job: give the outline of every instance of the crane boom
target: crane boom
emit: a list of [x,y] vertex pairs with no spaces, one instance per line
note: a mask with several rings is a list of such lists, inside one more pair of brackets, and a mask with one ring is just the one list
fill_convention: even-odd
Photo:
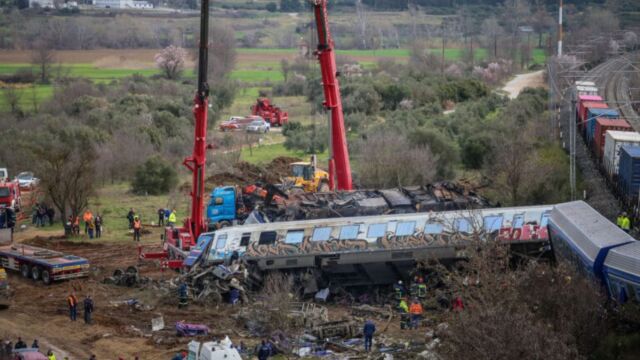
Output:
[[183,163],[192,173],[191,206],[190,216],[185,221],[185,226],[190,234],[193,243],[203,231],[207,231],[203,214],[204,200],[204,188],[205,168],[207,144],[207,126],[209,86],[207,81],[208,47],[209,0],[201,0],[200,38],[198,62],[198,78],[197,91],[194,98],[193,112],[195,120],[195,127],[194,146],[192,155],[184,159]]
[[[311,3],[313,7],[318,35],[318,44],[317,49],[314,53],[318,59],[320,64],[325,100],[323,104],[326,109],[330,111],[331,153],[329,161],[329,184],[331,189],[346,190],[352,190],[352,179],[343,113],[334,48],[334,43],[330,33],[327,10],[327,0],[312,0]],[[337,179],[337,187],[335,183]]]

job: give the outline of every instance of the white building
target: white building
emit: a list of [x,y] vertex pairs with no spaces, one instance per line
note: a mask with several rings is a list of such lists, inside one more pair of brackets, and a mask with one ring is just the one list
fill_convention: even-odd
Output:
[[93,3],[94,6],[100,8],[125,9],[153,9],[153,5],[147,1],[125,0],[94,0]]
[[30,8],[37,7],[44,8],[48,8],[52,9],[55,8],[54,1],[55,0],[29,0],[29,6]]

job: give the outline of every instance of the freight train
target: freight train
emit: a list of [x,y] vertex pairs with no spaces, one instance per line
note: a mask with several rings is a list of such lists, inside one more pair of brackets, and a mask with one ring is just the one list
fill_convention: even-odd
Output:
[[604,99],[597,94],[597,89],[593,82],[583,81],[576,81],[573,91],[576,97],[575,114],[577,132],[581,134],[599,169],[607,181],[613,192],[636,221],[640,219],[640,210],[638,206],[640,186],[640,135],[616,109],[609,108]]

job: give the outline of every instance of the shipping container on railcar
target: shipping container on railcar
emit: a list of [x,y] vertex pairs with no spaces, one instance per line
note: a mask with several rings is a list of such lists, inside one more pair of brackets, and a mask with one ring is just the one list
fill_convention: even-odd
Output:
[[640,134],[636,132],[616,131],[608,130],[605,134],[605,144],[603,156],[603,165],[608,178],[612,181],[616,180],[619,164],[620,147],[623,145],[633,145],[640,146]]

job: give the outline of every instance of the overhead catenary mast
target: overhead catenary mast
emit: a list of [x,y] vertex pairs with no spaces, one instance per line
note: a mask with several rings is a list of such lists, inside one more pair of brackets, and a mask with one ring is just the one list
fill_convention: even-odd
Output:
[[558,43],[557,56],[560,57],[562,56],[562,52],[563,32],[563,0],[559,0],[559,4],[558,25]]

